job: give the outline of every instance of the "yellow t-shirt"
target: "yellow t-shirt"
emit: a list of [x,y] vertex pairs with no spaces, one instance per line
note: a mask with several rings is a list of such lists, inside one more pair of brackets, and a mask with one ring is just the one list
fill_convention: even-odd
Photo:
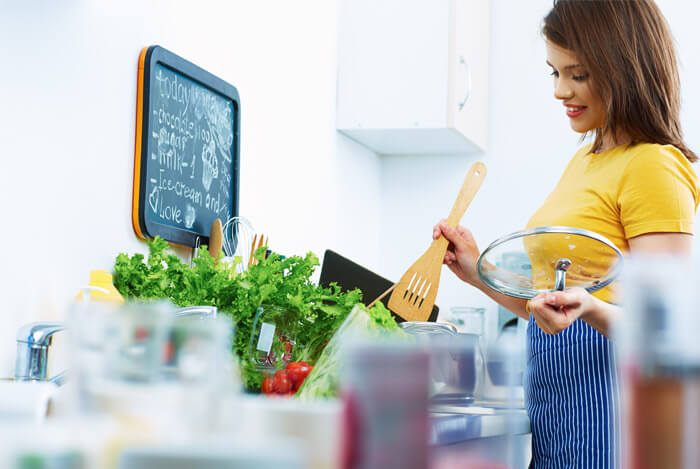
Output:
[[[598,154],[589,153],[591,145],[584,146],[575,154],[554,190],[529,220],[527,228],[550,225],[577,227],[592,231],[606,237],[624,253],[629,251],[629,239],[643,234],[655,232],[676,232],[693,234],[694,219],[700,198],[697,176],[689,161],[678,149],[670,145],[648,144],[638,144],[631,147],[623,145]],[[546,246],[533,246],[531,242],[526,248],[531,257],[534,272],[545,263],[550,263],[566,249],[553,242],[549,253]],[[586,256],[591,269],[602,268],[607,261],[591,243],[591,254]],[[593,294],[607,302],[616,301],[615,285],[611,285]]]

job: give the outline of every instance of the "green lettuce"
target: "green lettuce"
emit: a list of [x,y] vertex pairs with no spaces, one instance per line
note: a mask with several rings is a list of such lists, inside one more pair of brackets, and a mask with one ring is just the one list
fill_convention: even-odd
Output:
[[127,299],[168,299],[178,306],[209,305],[216,306],[221,313],[230,316],[236,327],[232,351],[238,359],[245,388],[252,392],[259,392],[262,378],[255,364],[247,354],[256,311],[262,305],[276,306],[287,310],[296,326],[294,332],[296,340],[292,360],[315,363],[326,344],[354,306],[362,301],[362,292],[357,289],[345,293],[335,283],[324,289],[309,280],[320,261],[313,253],[285,258],[274,253],[265,258],[265,248],[258,249],[253,256],[259,261],[240,274],[236,272],[237,258],[232,264],[217,261],[222,257],[212,258],[205,247],[200,248],[191,267],[170,251],[167,241],[157,237],[149,242],[149,254],[146,260],[142,254],[119,254],[116,259],[113,275],[115,287]]

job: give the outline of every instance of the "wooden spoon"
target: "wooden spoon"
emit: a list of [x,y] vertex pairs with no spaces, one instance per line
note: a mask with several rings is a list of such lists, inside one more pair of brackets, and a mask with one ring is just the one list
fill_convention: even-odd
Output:
[[211,257],[217,259],[222,249],[223,239],[223,233],[222,224],[221,220],[217,218],[213,222],[210,233],[208,250]]

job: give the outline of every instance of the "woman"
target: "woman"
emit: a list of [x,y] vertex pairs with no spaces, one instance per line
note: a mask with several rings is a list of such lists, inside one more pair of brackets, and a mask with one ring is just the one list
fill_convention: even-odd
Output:
[[[546,40],[547,62],[552,69],[555,98],[562,101],[574,131],[594,136],[593,143],[580,149],[573,157],[556,188],[529,221],[528,227],[555,225],[579,227],[602,234],[624,252],[652,251],[689,255],[699,194],[697,178],[691,164],[698,158],[683,142],[679,121],[679,80],[671,35],[662,15],[652,0],[611,0],[601,1],[557,0],[544,21],[543,32]],[[434,229],[433,237],[445,236],[451,243],[443,261],[460,279],[474,286],[522,318],[528,319],[528,364],[524,382],[526,405],[533,427],[533,468],[610,468],[619,465],[619,448],[615,422],[618,414],[618,390],[613,348],[607,337],[611,322],[618,309],[612,289],[606,288],[592,295],[580,288],[540,295],[528,301],[504,296],[483,285],[474,268],[480,253],[470,232],[461,226],[453,230],[442,221]]]

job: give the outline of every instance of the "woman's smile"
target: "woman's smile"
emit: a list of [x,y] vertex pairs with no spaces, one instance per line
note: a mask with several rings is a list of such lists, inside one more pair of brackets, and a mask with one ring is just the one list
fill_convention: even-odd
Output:
[[587,106],[580,106],[572,104],[564,103],[564,105],[566,108],[566,113],[568,117],[574,119],[580,116],[584,113],[587,108]]

